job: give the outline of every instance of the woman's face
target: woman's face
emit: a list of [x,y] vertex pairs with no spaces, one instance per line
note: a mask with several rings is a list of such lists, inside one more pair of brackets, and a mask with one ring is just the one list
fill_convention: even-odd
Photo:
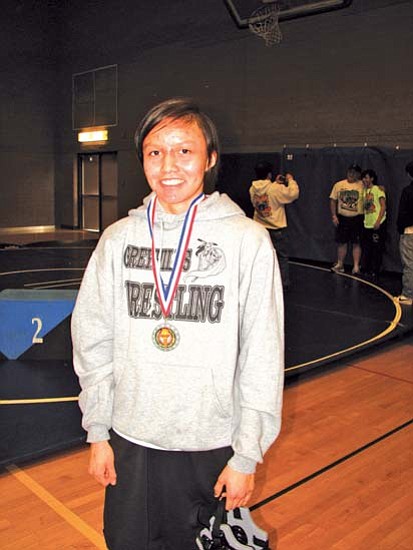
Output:
[[374,182],[373,178],[370,175],[366,174],[363,178],[363,180],[362,180],[365,187],[368,188],[372,186]]
[[195,121],[190,121],[183,119],[174,120],[166,119],[153,128],[143,141],[143,166],[146,178],[151,188],[157,195],[158,199],[165,210],[176,215],[186,211],[193,199],[203,191],[205,173],[215,165],[217,160],[217,155],[216,151],[208,159],[207,144],[203,132]]

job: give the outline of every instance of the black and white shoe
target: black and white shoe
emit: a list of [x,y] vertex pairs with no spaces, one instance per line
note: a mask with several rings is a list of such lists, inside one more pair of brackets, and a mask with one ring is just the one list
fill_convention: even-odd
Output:
[[210,526],[202,530],[196,540],[197,550],[270,550],[268,544],[268,536],[266,532],[258,527],[253,521],[250,512],[248,508],[236,508],[236,509],[226,513],[226,519],[221,522],[219,526],[215,526],[215,516],[210,517]]

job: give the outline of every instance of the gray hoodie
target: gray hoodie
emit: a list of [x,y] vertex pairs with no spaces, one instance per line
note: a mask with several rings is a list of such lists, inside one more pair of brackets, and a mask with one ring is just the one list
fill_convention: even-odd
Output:
[[[74,348],[74,365],[81,384],[80,405],[89,442],[108,440],[111,428],[128,437],[167,449],[190,451],[208,450],[231,445],[235,453],[229,463],[233,469],[247,473],[252,472],[280,431],[284,366],[282,289],[275,254],[266,230],[251,220],[225,195],[214,193],[199,205],[179,284],[167,322],[172,326],[176,336],[176,346],[165,352],[156,345],[155,331],[165,324],[156,293],[151,265],[151,239],[146,216],[147,197],[142,206],[129,212],[129,216],[115,223],[104,232],[90,260],[84,276],[72,317],[72,333]],[[168,283],[184,216],[168,214],[158,204],[154,231],[162,277]]]

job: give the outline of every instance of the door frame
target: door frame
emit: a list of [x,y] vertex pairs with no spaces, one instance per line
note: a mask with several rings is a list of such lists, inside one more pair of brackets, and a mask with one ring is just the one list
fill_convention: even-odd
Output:
[[[77,154],[77,189],[78,203],[77,207],[78,225],[79,229],[96,233],[102,233],[102,204],[103,200],[102,189],[102,155],[115,155],[117,160],[117,151],[91,151],[89,152],[82,152]],[[82,159],[89,156],[97,156],[98,160],[98,221],[99,229],[84,229],[83,204],[83,196],[88,196],[83,193]]]

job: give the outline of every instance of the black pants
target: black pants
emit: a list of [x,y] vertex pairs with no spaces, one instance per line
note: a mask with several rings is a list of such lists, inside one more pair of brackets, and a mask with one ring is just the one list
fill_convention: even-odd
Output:
[[288,249],[289,243],[288,236],[288,232],[287,228],[283,228],[275,230],[268,229],[273,245],[273,246],[276,251],[279,265],[283,288],[286,289],[290,286],[289,267]]
[[210,451],[196,452],[164,451],[156,450],[133,444],[112,432],[110,443],[114,449],[117,484],[106,489],[104,516],[104,533],[107,545],[110,550],[194,550],[196,537],[203,526],[208,526],[209,518],[214,512],[216,505],[213,488],[220,473],[233,453],[230,447]]
[[385,245],[386,233],[386,221],[379,226],[381,227],[377,230],[364,228],[362,236],[362,268],[365,273],[377,276],[379,276],[382,260]]

